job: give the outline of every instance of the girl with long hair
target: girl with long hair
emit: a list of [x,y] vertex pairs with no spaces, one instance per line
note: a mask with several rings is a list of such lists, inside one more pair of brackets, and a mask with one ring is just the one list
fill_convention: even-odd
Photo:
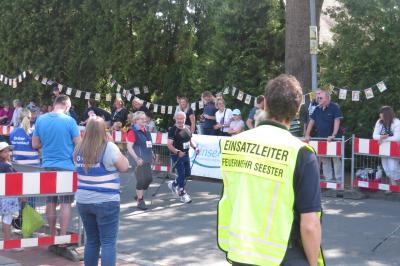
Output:
[[88,121],[83,139],[76,147],[74,153],[74,160],[78,175],[78,189],[75,195],[79,214],[82,219],[87,238],[85,243],[84,260],[85,266],[98,265],[99,254],[101,248],[101,265],[116,265],[116,243],[119,223],[120,201],[120,181],[119,172],[124,172],[128,170],[128,160],[114,143],[109,142],[106,130],[106,125],[103,119],[99,117],[93,117]]

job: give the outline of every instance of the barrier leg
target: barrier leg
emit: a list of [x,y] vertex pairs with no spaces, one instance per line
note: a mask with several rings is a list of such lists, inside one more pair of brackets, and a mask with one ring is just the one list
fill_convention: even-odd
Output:
[[340,189],[343,190],[344,190],[345,174],[345,140],[344,136],[342,136],[341,151],[341,161],[342,159],[341,170],[342,174],[340,183],[341,181]]

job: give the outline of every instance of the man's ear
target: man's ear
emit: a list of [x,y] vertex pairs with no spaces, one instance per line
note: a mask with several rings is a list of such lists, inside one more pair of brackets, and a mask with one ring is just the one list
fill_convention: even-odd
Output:
[[268,113],[269,107],[268,109],[267,102],[265,99],[263,102],[262,110]]

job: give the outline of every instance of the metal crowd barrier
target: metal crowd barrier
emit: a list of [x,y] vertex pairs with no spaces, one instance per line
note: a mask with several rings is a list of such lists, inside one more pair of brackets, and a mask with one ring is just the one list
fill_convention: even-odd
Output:
[[400,175],[400,148],[398,142],[385,142],[381,144],[376,140],[359,138],[353,135],[352,148],[351,185],[352,183],[352,188],[357,187],[357,188],[366,189],[373,191],[381,191],[400,192],[400,185],[391,185],[388,177],[383,174],[384,170],[381,164],[381,159],[390,158],[399,159],[397,175]]
[[[80,218],[76,209],[72,202],[71,216],[66,235],[50,235],[50,229],[47,223],[46,211],[46,201],[49,196],[73,196],[77,188],[77,174],[74,172],[27,172],[5,173],[0,173],[0,200],[8,198],[16,198],[20,201],[27,202],[42,218],[45,222],[43,226],[33,232],[29,237],[25,238],[22,235],[22,230],[14,228],[12,229],[13,239],[4,239],[3,234],[0,240],[0,250],[19,248],[24,248],[40,246],[46,246],[58,244],[75,244],[82,245],[82,240],[83,228]],[[58,208],[56,214],[57,218],[56,230],[59,234],[59,221],[60,212]],[[24,169],[28,169],[30,167],[24,166],[20,166]],[[18,217],[18,213],[14,213],[14,218]],[[35,171],[40,170],[32,168],[30,170]],[[24,217],[22,217],[22,225],[24,222]]]
[[[170,157],[169,151],[167,147],[168,134],[159,132],[157,133],[151,133],[152,140],[153,144],[153,151],[155,155],[155,159],[153,164],[152,169],[156,174],[165,172],[169,172],[170,168],[171,168]],[[124,150],[127,155],[126,146],[127,132],[119,131],[112,131],[111,135],[116,144],[120,146],[121,150]]]
[[[321,177],[320,186],[321,188],[337,190],[344,190],[344,172],[345,152],[344,154],[345,142],[344,137],[342,137],[329,142],[324,138],[311,138],[309,145],[313,147],[317,154],[319,161],[320,168]],[[333,180],[327,180],[324,171],[323,163],[326,163],[331,170]],[[337,164],[340,164],[340,167],[334,167],[335,159]],[[335,170],[338,172],[336,174]]]

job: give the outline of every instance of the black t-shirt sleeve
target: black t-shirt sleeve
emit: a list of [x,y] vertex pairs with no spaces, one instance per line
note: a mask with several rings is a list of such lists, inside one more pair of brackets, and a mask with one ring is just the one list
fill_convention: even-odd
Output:
[[320,186],[319,182],[320,180],[318,162],[316,155],[308,149],[304,147],[299,152],[295,170],[294,182],[295,202],[295,211],[300,214],[303,213],[317,212],[321,211],[321,201]]
[[187,115],[188,117],[193,114],[195,113],[193,111],[192,108],[188,108]]
[[175,131],[176,129],[174,125],[173,128],[172,126],[168,132],[168,139],[175,140]]

